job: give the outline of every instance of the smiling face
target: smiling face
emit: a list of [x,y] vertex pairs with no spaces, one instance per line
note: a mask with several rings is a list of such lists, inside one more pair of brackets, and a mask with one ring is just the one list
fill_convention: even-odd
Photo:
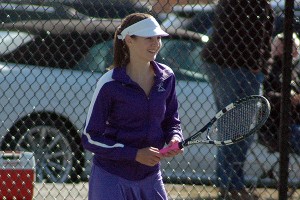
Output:
[[127,36],[126,41],[129,49],[130,55],[130,60],[137,60],[145,62],[149,62],[155,60],[158,53],[160,49],[162,44],[161,40],[161,36],[145,37],[134,36],[134,37]]

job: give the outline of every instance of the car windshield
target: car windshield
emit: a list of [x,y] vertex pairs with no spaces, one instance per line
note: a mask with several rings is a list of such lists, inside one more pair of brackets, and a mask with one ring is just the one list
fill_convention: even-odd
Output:
[[[73,38],[67,35],[59,37],[52,37],[48,34],[36,36],[26,32],[8,31],[0,31],[0,60],[7,62],[16,62],[26,64],[50,67],[88,71],[104,73],[113,63],[113,40],[110,39],[88,47],[79,46],[70,50],[78,56],[70,56],[66,49],[68,49],[69,44],[73,43]],[[203,66],[203,62],[199,56],[202,49],[202,43],[190,40],[167,38],[163,38],[162,42],[163,45],[158,55],[156,60],[171,67],[179,80],[200,81],[207,81],[201,66]],[[33,60],[29,58],[35,58]]]

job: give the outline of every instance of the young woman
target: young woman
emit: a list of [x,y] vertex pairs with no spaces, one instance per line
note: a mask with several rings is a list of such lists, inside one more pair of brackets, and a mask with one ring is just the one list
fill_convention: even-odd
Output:
[[114,63],[111,70],[104,74],[99,80],[90,105],[82,138],[83,147],[94,153],[93,165],[89,183],[89,200],[140,200],[167,200],[167,195],[162,180],[159,161],[165,157],[174,157],[183,150],[173,151],[163,156],[159,151],[166,143],[170,145],[183,139],[178,112],[178,104],[175,89],[175,77],[173,71],[166,65],[156,62],[155,59],[161,47],[161,37],[169,35],[162,30],[156,20],[150,15],[142,13],[134,13],[126,17],[116,31],[114,38]]

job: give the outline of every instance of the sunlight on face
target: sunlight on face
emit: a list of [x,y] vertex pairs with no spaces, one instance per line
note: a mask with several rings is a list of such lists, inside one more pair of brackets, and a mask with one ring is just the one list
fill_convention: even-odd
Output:
[[160,36],[148,37],[143,37],[135,36],[130,42],[129,44],[130,58],[137,58],[142,59],[148,62],[156,59],[156,57],[162,45],[161,38]]

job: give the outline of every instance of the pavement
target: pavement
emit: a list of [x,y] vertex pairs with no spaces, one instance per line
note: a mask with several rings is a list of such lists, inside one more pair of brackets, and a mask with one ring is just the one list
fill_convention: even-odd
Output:
[[[82,182],[80,183],[69,184],[49,183],[36,183],[34,189],[34,200],[87,200],[88,190],[88,182]],[[218,198],[218,192],[217,188],[213,186],[199,185],[191,185],[169,184],[165,185],[170,200],[212,200]],[[261,200],[278,200],[278,190],[274,189],[259,188],[254,190],[260,197]],[[296,190],[289,200],[300,200],[300,190]]]

